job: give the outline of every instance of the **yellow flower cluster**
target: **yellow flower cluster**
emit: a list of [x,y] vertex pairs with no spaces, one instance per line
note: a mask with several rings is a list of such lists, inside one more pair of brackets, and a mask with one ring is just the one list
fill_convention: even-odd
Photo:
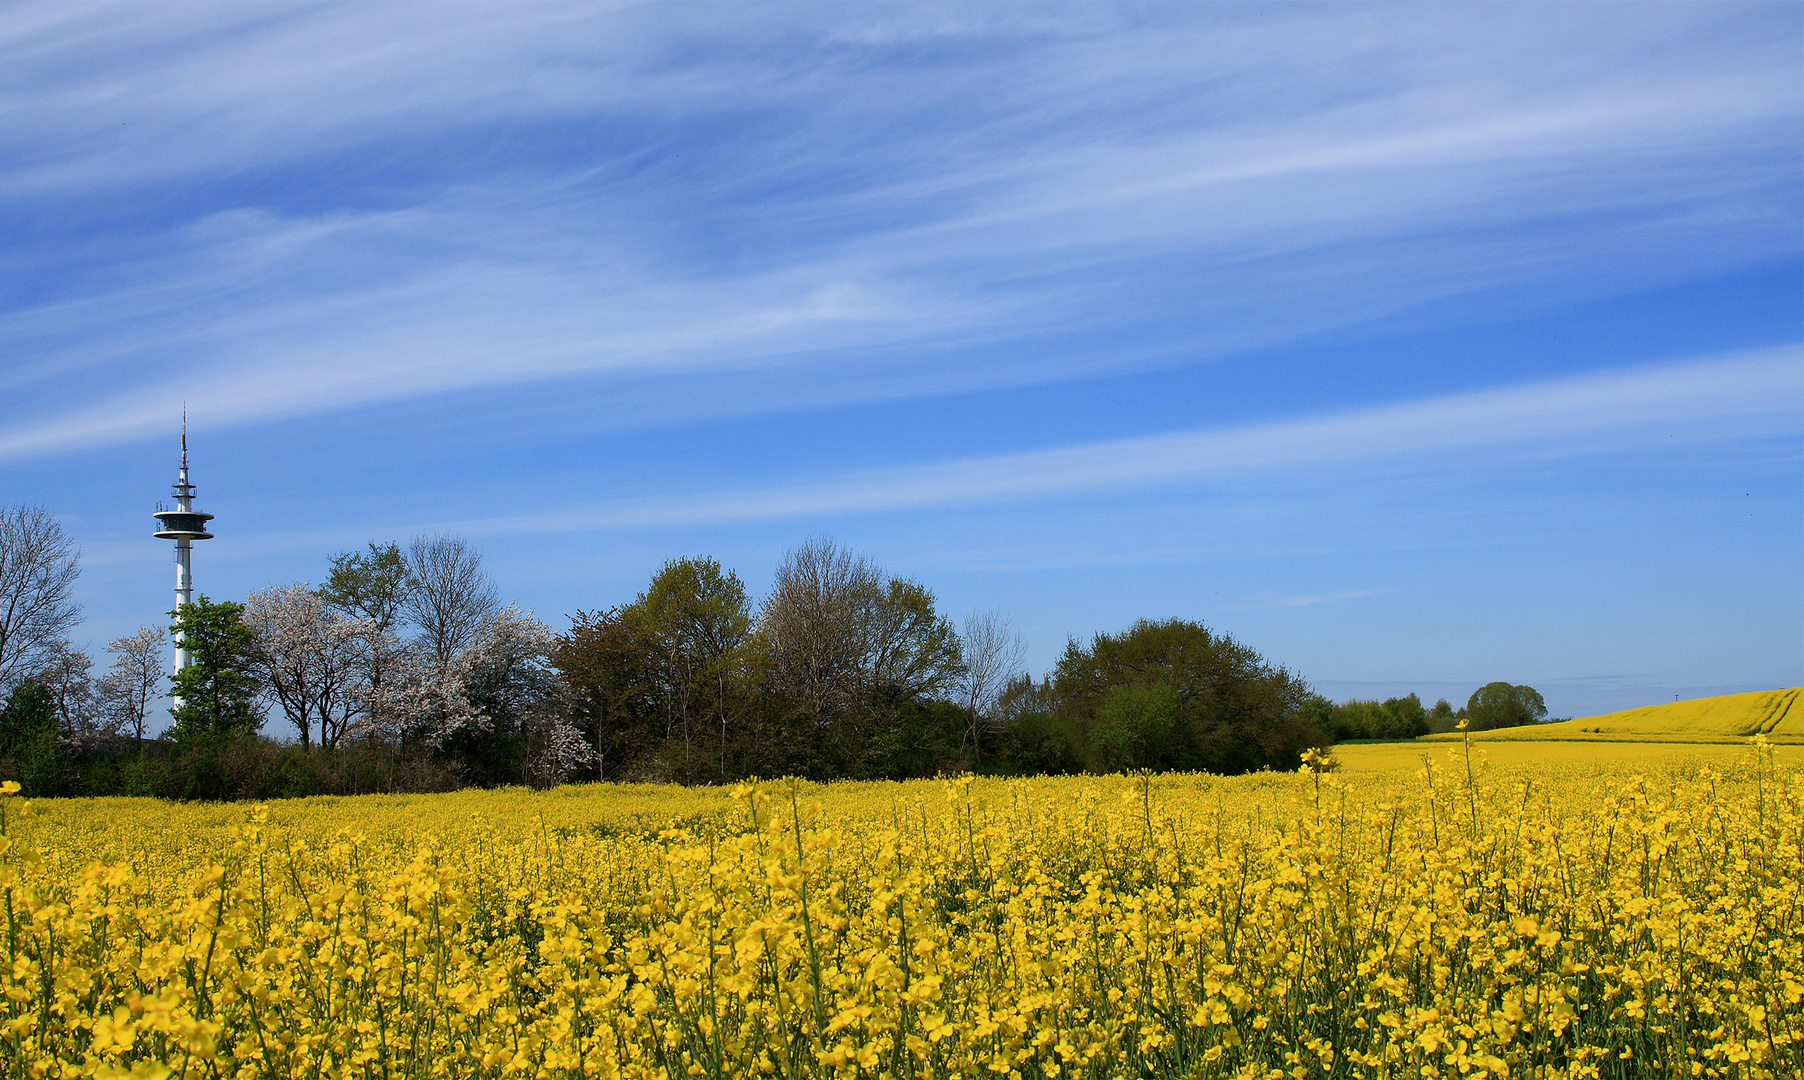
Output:
[[1318,760],[1300,774],[760,785],[732,792],[613,787],[306,802],[254,808],[185,807],[129,800],[29,803],[0,794],[6,964],[0,1075],[42,1077],[921,1077],[1005,1080],[1046,1077],[1771,1076],[1804,1074],[1804,775],[1760,749],[1732,768],[1571,770],[1556,763],[1484,770],[1467,746],[1406,772],[1350,773]]

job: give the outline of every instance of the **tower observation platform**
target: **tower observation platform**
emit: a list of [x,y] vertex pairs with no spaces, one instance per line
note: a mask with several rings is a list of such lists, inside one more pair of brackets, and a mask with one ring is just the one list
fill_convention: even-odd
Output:
[[[157,538],[175,540],[176,582],[177,608],[189,605],[192,601],[191,541],[213,539],[208,526],[214,515],[193,509],[194,485],[190,482],[187,455],[185,409],[181,443],[181,462],[177,480],[172,489],[177,505],[174,509],[160,509],[152,513],[161,527],[152,534]],[[173,669],[178,672],[191,664],[191,654],[182,641],[177,640]]]

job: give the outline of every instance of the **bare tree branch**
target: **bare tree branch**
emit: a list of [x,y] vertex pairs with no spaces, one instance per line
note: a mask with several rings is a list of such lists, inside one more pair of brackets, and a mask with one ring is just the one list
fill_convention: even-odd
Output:
[[79,553],[54,516],[42,507],[20,505],[0,508],[0,691],[48,661],[81,618],[80,608],[70,596],[79,573]]
[[406,554],[406,568],[414,586],[404,602],[405,611],[424,636],[427,647],[438,664],[445,665],[472,644],[501,607],[495,587],[481,565],[481,553],[460,536],[445,534],[413,539]]
[[818,718],[854,702],[859,692],[858,679],[867,649],[865,637],[866,613],[882,594],[882,571],[866,557],[838,547],[832,540],[816,538],[789,552],[777,569],[772,590],[761,609],[758,622],[770,646],[772,681],[781,689],[796,696]]
[[987,727],[993,726],[997,701],[1006,685],[1022,668],[1024,656],[1023,641],[1006,616],[993,609],[975,612],[965,618],[963,644],[965,672],[962,688],[974,758],[980,755],[980,734]]
[[957,634],[949,622],[935,612],[933,593],[914,581],[890,577],[870,558],[838,547],[830,540],[817,539],[789,552],[777,570],[773,589],[760,612],[760,627],[769,646],[770,676],[775,687],[801,700],[817,718],[866,703],[875,696],[911,699],[934,696],[950,690],[963,672]]
[[143,742],[150,702],[157,699],[166,673],[164,651],[165,631],[160,627],[141,627],[136,634],[114,640],[106,648],[115,658],[98,684],[103,710],[109,717],[116,730],[131,731],[138,742]]
[[92,660],[85,653],[71,647],[65,642],[59,642],[31,676],[50,690],[57,716],[59,739],[72,744],[88,744],[105,732],[104,722],[98,710],[94,683],[91,677]]

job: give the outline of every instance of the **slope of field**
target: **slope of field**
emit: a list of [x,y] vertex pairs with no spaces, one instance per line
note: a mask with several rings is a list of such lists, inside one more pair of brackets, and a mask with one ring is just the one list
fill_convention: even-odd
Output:
[[[1757,734],[1765,734],[1772,743],[1804,744],[1804,689],[1791,688],[1704,698],[1645,707],[1570,721],[1474,733],[1475,740],[1511,742],[1524,741],[1689,742],[1694,743],[1739,742]],[[1428,737],[1437,740],[1457,741],[1461,736],[1456,733]]]
[[[1743,767],[1755,753],[1746,740],[1711,742],[1610,739],[1593,735],[1583,739],[1487,741],[1473,738],[1474,759],[1487,768],[1510,771],[1554,766],[1568,782],[1582,783],[1585,777],[1601,778],[1630,772],[1653,776],[1694,775],[1701,769],[1725,770]],[[1464,771],[1463,748],[1459,740],[1434,739],[1434,746],[1423,745],[1427,740],[1336,745],[1332,752],[1343,774],[1385,774],[1398,779],[1420,773],[1426,760],[1436,770]],[[1772,745],[1765,750],[1777,763],[1794,768],[1804,766],[1804,744]]]

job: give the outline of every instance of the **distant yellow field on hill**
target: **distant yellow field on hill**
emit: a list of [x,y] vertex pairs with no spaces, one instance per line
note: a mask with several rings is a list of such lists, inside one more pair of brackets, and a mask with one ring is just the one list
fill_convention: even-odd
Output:
[[[1746,740],[1721,740],[1714,742],[1616,738],[1588,735],[1584,739],[1485,741],[1474,738],[1474,758],[1493,768],[1514,769],[1556,765],[1573,775],[1594,776],[1624,770],[1651,775],[1694,772],[1699,767],[1724,770],[1745,766],[1752,756]],[[1431,746],[1421,745],[1431,739],[1380,743],[1342,744],[1333,748],[1333,755],[1345,774],[1390,774],[1399,777],[1418,774],[1426,758],[1436,769],[1464,770],[1461,743],[1435,737]],[[1768,747],[1776,762],[1792,768],[1804,766],[1804,741]]]
[[[1763,732],[1774,743],[1804,744],[1804,688],[1791,688],[1695,699],[1555,723],[1474,733],[1474,740],[1515,742],[1521,741],[1689,742],[1696,743],[1736,742]],[[1458,733],[1427,737],[1438,740],[1459,739]]]

